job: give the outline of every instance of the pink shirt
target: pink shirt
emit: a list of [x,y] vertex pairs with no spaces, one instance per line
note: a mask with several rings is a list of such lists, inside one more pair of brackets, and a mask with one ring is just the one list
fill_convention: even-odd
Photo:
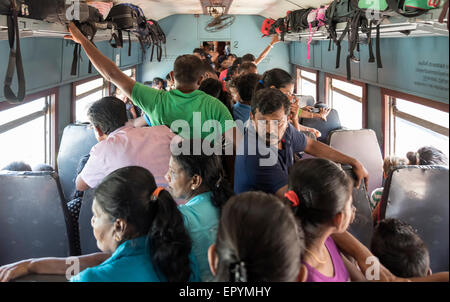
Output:
[[329,277],[322,274],[314,268],[307,263],[302,261],[308,270],[308,274],[306,282],[345,282],[350,281],[350,276],[348,271],[343,260],[339,250],[330,235],[325,242],[325,245],[331,257],[333,263],[334,269],[334,277]]
[[89,187],[94,188],[109,174],[117,169],[129,166],[140,166],[149,170],[155,178],[157,185],[166,186],[167,184],[164,176],[168,169],[170,157],[170,141],[176,136],[167,126],[156,126],[152,127],[136,128],[128,126],[123,126],[108,135],[106,139],[93,146],[90,152],[90,157],[80,175],[83,180]]

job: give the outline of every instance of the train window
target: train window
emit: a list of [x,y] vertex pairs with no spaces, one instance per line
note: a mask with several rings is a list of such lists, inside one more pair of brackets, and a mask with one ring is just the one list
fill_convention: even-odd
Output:
[[449,121],[448,106],[446,107],[429,100],[424,100],[416,97],[403,94],[389,92],[384,95],[388,105],[389,117],[385,122],[389,124],[388,131],[388,150],[389,154],[405,157],[408,151],[415,151],[424,146],[433,146],[445,153],[448,157],[449,153]]
[[102,77],[97,77],[94,79],[90,79],[77,82],[73,84],[74,97],[73,108],[73,114],[74,112],[73,121],[79,123],[84,123],[89,122],[87,115],[87,111],[92,103],[98,100],[107,95],[106,82]]
[[18,105],[1,104],[0,109],[0,168],[13,161],[24,161],[32,166],[41,163],[53,165],[55,153],[54,146],[54,131],[55,93],[44,94],[40,93],[39,96],[32,96],[28,97],[24,104]]
[[317,71],[311,70],[306,70],[302,68],[297,68],[297,94],[304,95],[308,95],[313,96],[316,101],[317,99]]
[[366,99],[365,94],[365,84],[356,81],[348,82],[343,79],[328,75],[326,78],[326,95],[327,101],[330,107],[338,111],[342,126],[351,129],[358,129],[365,128],[366,119],[365,116],[365,105]]

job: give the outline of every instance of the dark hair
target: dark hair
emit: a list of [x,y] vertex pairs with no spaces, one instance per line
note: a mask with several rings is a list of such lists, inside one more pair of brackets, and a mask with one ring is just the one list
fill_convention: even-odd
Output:
[[234,54],[231,53],[227,55],[226,58],[228,59],[230,57],[236,58],[238,57]]
[[172,80],[170,73],[168,73],[165,78],[167,79],[165,80]]
[[204,72],[204,67],[201,60],[197,57],[193,55],[181,55],[175,60],[174,67],[174,77],[177,82],[183,84],[192,84],[196,83]]
[[226,75],[225,81],[229,81],[233,79],[233,75],[235,74],[238,69],[238,65],[234,65],[230,66],[227,70],[228,70],[227,73],[227,77]]
[[103,179],[95,191],[95,200],[105,213],[109,215],[113,221],[119,218],[123,219],[134,228],[138,236],[148,235],[152,262],[155,266],[155,271],[160,271],[169,282],[187,282],[191,274],[189,255],[191,251],[191,240],[185,228],[182,216],[177,207],[176,203],[170,194],[165,190],[161,191],[157,199],[152,201],[152,194],[157,187],[153,175],[145,168],[134,166],[117,169]]
[[344,209],[346,203],[352,195],[353,180],[340,166],[330,160],[318,158],[301,160],[292,166],[288,178],[288,188],[296,193],[300,201],[298,206],[294,209],[296,217],[298,217],[301,225],[305,233],[305,239],[306,247],[310,246],[320,234],[322,226],[331,222],[334,216]]
[[[150,86],[151,87],[153,83],[152,81],[145,81],[143,84],[147,86]],[[117,93],[116,94],[117,90],[117,89],[116,89],[114,94],[116,97]]]
[[200,90],[220,100],[227,108],[231,113],[233,111],[232,106],[231,95],[227,92],[223,90],[222,82],[218,80],[211,78],[209,78],[201,82],[199,89]]
[[252,99],[255,88],[259,80],[259,76],[256,74],[251,73],[251,74],[242,75],[235,79],[235,83],[234,85],[236,88],[242,101],[246,103],[250,103]]
[[278,89],[285,87],[286,85],[293,84],[294,80],[292,76],[287,72],[283,70],[278,68],[274,68],[265,72],[262,76],[261,81],[257,86],[257,90],[264,88],[268,88],[272,86],[273,86]]
[[204,49],[200,48],[195,48],[193,51],[193,53],[197,53],[201,55],[202,56],[206,57],[206,51],[205,53]]
[[239,67],[243,62],[243,59],[240,57],[239,57],[235,59],[232,65],[233,66]]
[[286,115],[289,113],[290,108],[290,104],[289,100],[286,95],[279,90],[274,88],[264,88],[266,89],[259,90],[254,93],[251,103],[251,111],[253,115],[255,115],[257,108],[260,113],[264,115],[273,113],[277,111],[283,107]]
[[202,179],[202,185],[204,185],[208,191],[211,191],[212,195],[212,202],[216,207],[221,208],[234,193],[225,176],[225,172],[222,165],[221,159],[217,154],[206,155],[201,147],[199,153],[196,147],[194,149],[194,145],[198,144],[203,147],[203,140],[199,139],[193,139],[191,140],[184,140],[178,144],[179,149],[183,151],[183,146],[187,146],[186,151],[189,151],[186,153],[182,152],[176,155],[172,151],[172,158],[180,165],[183,170],[189,177],[193,177],[195,175],[199,175]]
[[16,171],[20,172],[21,171],[32,171],[32,169],[30,165],[22,161],[15,161],[8,164],[8,165],[1,169],[1,170]]
[[53,172],[54,170],[54,168],[50,165],[42,163],[40,164],[38,164],[34,166],[32,170],[35,171],[48,171]]
[[250,62],[245,62],[240,65],[238,71],[240,75],[243,71],[249,72],[252,68],[257,69],[257,67],[254,63]]
[[99,128],[104,134],[108,135],[117,129],[125,125],[128,120],[126,110],[126,105],[122,101],[115,97],[109,96],[101,99],[93,103],[88,110],[87,115],[90,121],[94,126]]
[[[296,222],[289,208],[273,195],[261,192],[246,192],[233,197],[228,201],[222,211],[218,229],[216,244],[216,251],[218,259],[218,265],[215,280],[223,282],[233,281],[254,282],[289,282],[296,281],[300,270],[300,263],[303,246],[301,231]],[[232,270],[237,270],[239,274],[238,278]]]
[[213,67],[212,67],[210,63],[209,63],[205,60],[206,61],[202,61],[202,74],[203,74],[207,72],[214,74],[216,74],[216,72]]
[[430,146],[420,148],[417,152],[408,152],[407,157],[410,165],[448,165],[448,159],[446,155],[441,151],[434,147]]
[[379,222],[375,228],[371,243],[371,251],[389,271],[396,276],[405,278],[418,277],[423,277],[427,275],[430,263],[429,253],[424,243],[411,226],[404,222],[397,219],[386,219]]
[[246,54],[242,57],[242,61],[245,62],[254,62],[256,59],[254,55],[249,53],[247,54]]
[[156,86],[160,83],[164,84],[164,80],[162,78],[156,77],[155,77],[152,82],[153,83],[151,84]]

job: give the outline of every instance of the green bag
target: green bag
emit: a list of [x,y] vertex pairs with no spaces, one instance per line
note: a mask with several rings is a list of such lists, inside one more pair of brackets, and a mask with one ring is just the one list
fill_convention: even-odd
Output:
[[388,9],[389,8],[388,3],[384,0],[359,0],[358,5],[359,8],[362,9],[369,9],[379,11],[384,11]]
[[426,10],[435,9],[439,7],[441,3],[441,0],[405,0],[404,3],[404,10],[411,9],[419,9]]

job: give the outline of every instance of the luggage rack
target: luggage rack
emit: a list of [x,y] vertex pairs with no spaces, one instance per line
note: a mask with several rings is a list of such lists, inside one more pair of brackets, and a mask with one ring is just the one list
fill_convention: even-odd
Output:
[[[449,36],[449,32],[444,21],[442,24],[437,21],[442,9],[434,9],[421,16],[415,18],[395,17],[385,18],[380,27],[380,38],[418,37],[423,36]],[[295,33],[289,33],[285,34],[285,41],[308,41],[310,33],[308,29]],[[325,27],[322,27],[314,33],[312,40],[328,40],[328,33]],[[339,23],[336,28],[339,37],[346,27],[346,23]],[[359,33],[362,39],[363,40],[367,36],[360,31]],[[376,31],[375,26],[372,30],[372,37],[375,37]],[[347,40],[347,36],[343,39]]]
[[[61,24],[51,23],[39,20],[32,19],[19,17],[18,20],[19,29],[21,38],[34,37],[62,38],[66,35],[70,35],[67,29],[68,28]],[[106,24],[101,23],[97,23],[97,32],[94,38],[94,42],[103,41],[109,41],[111,37],[111,29],[108,29]],[[7,19],[6,15],[0,15],[0,40],[8,40]],[[131,35],[132,41],[139,41],[135,35]]]

